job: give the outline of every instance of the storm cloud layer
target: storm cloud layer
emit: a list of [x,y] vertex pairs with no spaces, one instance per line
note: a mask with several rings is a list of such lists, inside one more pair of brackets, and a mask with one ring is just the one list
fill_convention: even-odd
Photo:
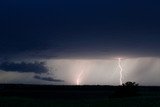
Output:
[[2,70],[6,72],[12,72],[27,73],[38,73],[36,74],[47,73],[48,72],[48,68],[46,66],[45,68],[45,63],[43,62],[36,62],[32,63],[22,62],[18,63],[12,62],[4,62],[0,64],[0,70]]
[[69,58],[73,57],[78,58],[88,57],[97,58],[105,56],[124,56],[139,57],[143,56],[152,57],[159,57],[160,53],[159,44],[160,46],[160,29],[160,12],[159,1],[152,0],[147,0],[121,1],[117,0],[107,1],[100,2],[100,1],[67,1],[31,0],[22,0],[24,1],[17,0],[13,2],[12,0],[5,0],[0,2],[0,10],[2,10],[0,13],[0,27],[1,31],[0,33],[1,37],[0,42],[0,55],[2,58],[19,57],[26,57],[26,56],[34,58],[38,57],[39,58]]
[[58,82],[65,82],[63,80],[55,79],[51,77],[46,77],[35,75],[34,78],[37,79],[44,80],[45,81]]
[[[130,80],[138,82],[144,85],[159,85],[159,76],[160,38],[160,1],[156,0],[114,0],[98,1],[94,0],[90,1],[67,0],[1,0],[0,3],[0,64],[1,76],[0,81],[11,80],[8,82],[17,82],[22,80],[26,83],[40,83],[43,79],[45,84],[54,81],[58,84],[75,84],[78,74],[85,68],[85,75],[82,82],[90,84],[113,84],[117,85],[118,79],[117,58],[125,59],[123,63],[125,67],[124,77],[126,80]],[[59,83],[62,79],[66,82]],[[55,75],[59,79],[52,78]],[[24,79],[27,75],[29,79]],[[43,76],[36,76],[41,74]]]

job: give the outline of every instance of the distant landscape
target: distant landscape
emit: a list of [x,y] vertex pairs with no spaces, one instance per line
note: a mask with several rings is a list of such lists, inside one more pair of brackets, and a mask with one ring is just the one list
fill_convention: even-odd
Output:
[[[131,94],[132,95],[125,94],[126,92],[125,88],[122,86],[102,86],[98,85],[70,86],[65,86],[58,85],[60,86],[48,85],[34,85],[14,84],[1,84],[0,87],[0,106],[3,107],[9,107],[13,106],[18,107],[16,106],[22,107],[26,107],[30,106],[37,107],[66,107],[88,107],[93,106],[91,107],[108,106],[114,107],[117,106],[122,107],[127,106],[132,107],[136,106],[141,107],[141,106],[154,107],[158,107],[160,104],[160,87],[154,86],[137,86],[136,89],[136,93],[135,95]],[[126,89],[129,90],[131,89]]]

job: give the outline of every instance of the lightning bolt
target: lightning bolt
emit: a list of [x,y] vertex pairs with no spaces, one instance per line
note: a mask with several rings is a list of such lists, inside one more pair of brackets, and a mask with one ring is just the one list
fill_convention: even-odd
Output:
[[118,66],[120,69],[119,74],[120,72],[120,79],[119,77],[120,84],[121,86],[123,82],[122,81],[123,73],[122,75],[123,69],[121,65],[121,58],[118,58]]
[[90,71],[91,65],[92,63],[89,61],[83,60],[85,61],[79,61],[78,67],[79,66],[77,69],[79,70],[79,72],[77,76],[77,78],[75,82],[76,82],[76,85],[81,85],[82,83],[83,78],[84,78],[86,73]]
[[84,70],[81,70],[81,71],[78,76],[77,79],[76,84],[79,85],[80,85],[81,80],[80,82],[82,76],[84,72]]

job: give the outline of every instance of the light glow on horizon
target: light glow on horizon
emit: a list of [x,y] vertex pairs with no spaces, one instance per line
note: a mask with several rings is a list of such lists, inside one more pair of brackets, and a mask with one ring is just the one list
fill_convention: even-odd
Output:
[[[106,59],[59,59],[47,61],[47,66],[51,68],[50,72],[54,71],[53,72],[53,73],[56,78],[66,81],[63,83],[58,83],[56,84],[76,85],[121,85],[126,82],[129,81],[133,81],[143,85],[159,85],[159,77],[158,77],[160,66],[159,67],[160,59],[154,58],[150,58],[146,57],[142,58],[130,58],[122,56],[117,56],[119,57],[114,57]],[[2,72],[2,76],[4,74],[5,76],[9,75],[8,72]],[[154,73],[155,75],[152,74]],[[153,81],[148,81],[151,80]]]

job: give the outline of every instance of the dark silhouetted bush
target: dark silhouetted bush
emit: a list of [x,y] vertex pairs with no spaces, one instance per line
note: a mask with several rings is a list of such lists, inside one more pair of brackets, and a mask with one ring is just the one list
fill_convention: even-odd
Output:
[[139,84],[138,84],[135,82],[127,82],[123,84],[121,85],[123,86],[119,86],[115,91],[115,92],[112,97],[128,97],[137,96],[138,94],[138,88],[137,88]]
[[122,85],[122,86],[127,87],[134,87],[140,85],[138,83],[134,82],[127,82],[123,84]]

